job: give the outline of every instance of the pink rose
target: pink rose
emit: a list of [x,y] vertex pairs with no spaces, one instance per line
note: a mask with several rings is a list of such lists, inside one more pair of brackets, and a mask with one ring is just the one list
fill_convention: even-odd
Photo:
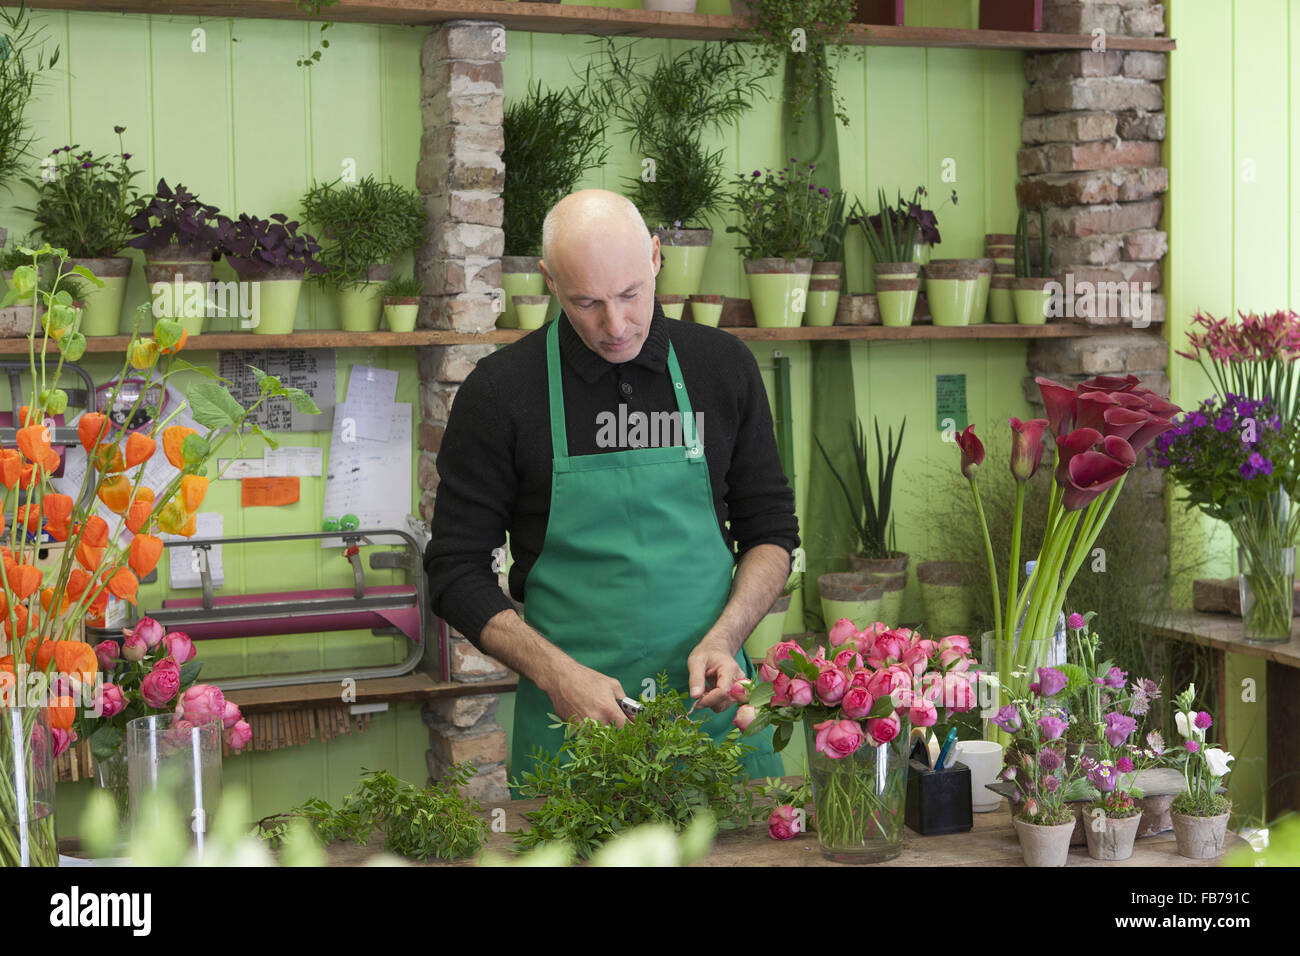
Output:
[[956,649],[966,654],[970,654],[971,650],[969,638],[963,635],[951,635],[942,639],[939,643],[939,647],[940,651],[951,649]]
[[840,703],[843,713],[849,718],[856,720],[866,718],[874,704],[874,700],[869,692],[863,687],[851,687],[845,693]]
[[115,640],[104,640],[95,645],[94,649],[101,669],[106,671],[111,670],[115,667],[121,655],[120,645]]
[[803,654],[802,648],[795,641],[780,641],[767,650],[764,660],[775,669],[781,660],[790,659],[792,651],[798,651]]
[[115,683],[104,683],[97,689],[94,704],[95,709],[99,711],[102,718],[111,718],[125,710],[126,702],[121,690]]
[[771,838],[778,840],[787,840],[791,839],[800,832],[799,821],[801,816],[792,805],[782,805],[774,808],[769,818],[769,834]]
[[862,663],[860,655],[856,650],[850,647],[842,650],[835,655],[833,659],[834,666],[846,671],[856,669],[861,667]]
[[773,691],[770,703],[774,706],[787,706],[791,703],[790,694],[790,687],[791,679],[783,674],[778,674],[773,681]]
[[973,658],[957,649],[948,649],[940,652],[939,663],[946,670],[957,672],[965,672],[973,665]]
[[177,703],[176,715],[199,725],[214,721],[222,722],[224,728],[226,701],[221,690],[214,685],[204,684],[195,684],[186,690]]
[[184,664],[196,656],[196,651],[191,640],[185,632],[174,632],[165,636],[161,641],[168,655],[179,664]]
[[58,728],[51,728],[51,734],[53,741],[53,757],[57,759],[60,756],[78,739],[75,730],[71,731]]
[[789,689],[790,703],[797,707],[806,707],[812,703],[814,694],[814,685],[801,676],[791,679]]
[[912,650],[919,650],[923,652],[928,659],[936,654],[938,649],[938,643],[929,639],[922,639],[920,640],[914,640],[911,646]]
[[242,715],[238,706],[229,700],[226,700],[223,716],[223,721],[224,729],[229,730],[242,719]]
[[840,618],[831,628],[828,636],[830,644],[834,647],[838,647],[842,645],[847,641],[852,639],[857,632],[853,622],[847,618]]
[[757,709],[750,704],[744,704],[737,709],[736,715],[733,719],[733,724],[744,732],[748,727],[757,716]]
[[243,720],[239,720],[234,726],[225,732],[225,742],[231,750],[240,750],[250,742],[252,735],[250,726]]
[[901,728],[901,722],[896,715],[891,714],[887,716],[868,720],[866,726],[866,731],[869,744],[873,746],[879,746],[888,743],[897,737]]
[[148,706],[155,708],[165,707],[177,694],[180,682],[179,666],[168,657],[156,662],[149,674],[143,678],[140,689],[143,699]]
[[943,677],[942,705],[953,713],[961,713],[966,712],[974,708],[976,704],[976,696],[969,679],[958,672],[950,672]]
[[867,683],[867,688],[874,698],[878,699],[883,696],[889,696],[897,691],[910,687],[910,677],[906,671],[901,672],[892,668],[885,668],[875,672]]
[[914,675],[920,675],[925,672],[928,665],[929,655],[917,646],[904,651],[901,658],[902,665]]
[[848,682],[843,672],[833,667],[821,671],[815,684],[817,695],[821,702],[828,705],[837,704],[843,698],[848,686]]
[[734,681],[728,692],[729,699],[736,703],[747,703],[753,688],[753,680],[745,679]]
[[938,714],[934,703],[924,697],[914,696],[908,711],[909,718],[913,726],[924,727],[932,726],[938,722]]
[[868,688],[869,683],[874,675],[870,670],[863,669],[852,672],[849,678],[849,688]]
[[908,642],[895,632],[889,631],[877,637],[872,650],[869,663],[877,667],[900,660],[904,652],[909,646]]
[[816,750],[825,754],[832,759],[841,759],[850,755],[861,747],[865,739],[860,725],[854,721],[829,719],[813,727],[816,732]]
[[149,650],[154,649],[162,639],[164,635],[164,630],[161,624],[150,616],[141,619],[133,629],[123,629],[123,634],[129,638],[135,636],[141,639]]
[[143,638],[132,634],[126,638],[121,647],[121,657],[132,662],[137,662],[143,659],[149,651],[148,646]]
[[888,631],[888,626],[880,622],[875,622],[867,628],[855,634],[855,643],[860,654],[865,658],[872,655],[875,642],[878,636]]
[[764,661],[759,665],[759,675],[762,680],[769,683],[774,683],[780,674],[779,670]]

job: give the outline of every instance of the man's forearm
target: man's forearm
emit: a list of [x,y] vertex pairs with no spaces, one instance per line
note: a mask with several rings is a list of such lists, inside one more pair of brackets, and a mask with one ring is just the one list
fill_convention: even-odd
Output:
[[712,629],[712,633],[727,640],[732,655],[737,652],[758,623],[767,613],[780,594],[789,578],[792,556],[785,548],[771,544],[760,544],[747,551],[740,560],[733,582],[731,594],[721,615]]
[[481,632],[480,645],[485,652],[517,673],[529,679],[549,695],[561,673],[575,661],[529,625],[513,609],[500,612],[490,619]]

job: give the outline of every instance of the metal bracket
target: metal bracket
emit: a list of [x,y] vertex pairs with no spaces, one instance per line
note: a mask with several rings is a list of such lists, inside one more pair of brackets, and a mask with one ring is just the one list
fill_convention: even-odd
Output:
[[200,544],[195,546],[199,557],[203,607],[207,610],[212,610],[214,606],[214,590],[209,561],[210,544]]

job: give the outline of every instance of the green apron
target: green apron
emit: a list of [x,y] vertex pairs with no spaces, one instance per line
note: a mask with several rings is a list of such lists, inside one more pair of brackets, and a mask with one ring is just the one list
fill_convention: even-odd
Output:
[[[675,388],[685,445],[631,449],[573,457],[568,452],[556,320],[547,331],[547,363],[554,474],[544,548],[526,578],[525,613],[527,623],[583,665],[618,680],[628,696],[637,699],[665,671],[671,688],[685,695],[688,689],[687,656],[720,616],[729,597],[735,563],[717,522],[708,467],[675,353],[670,344],[667,366]],[[538,747],[554,757],[563,743],[563,730],[549,727],[554,708],[547,694],[522,675],[516,695],[510,774],[515,779],[534,767],[533,753]],[[756,749],[742,761],[750,777],[783,776],[782,760],[773,750],[771,728],[743,741]],[[734,706],[719,713],[705,710],[701,728],[718,741],[733,729]],[[752,679],[756,670],[742,647],[735,661]]]

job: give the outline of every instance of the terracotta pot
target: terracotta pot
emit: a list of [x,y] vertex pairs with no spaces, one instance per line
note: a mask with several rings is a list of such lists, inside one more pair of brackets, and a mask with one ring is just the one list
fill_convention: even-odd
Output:
[[713,327],[718,326],[725,300],[725,295],[703,294],[698,294],[690,297],[690,317],[692,322]]
[[660,240],[661,268],[655,279],[656,294],[692,295],[698,292],[703,279],[705,265],[714,233],[709,229],[658,229],[653,232]]
[[857,629],[864,629],[879,619],[884,590],[878,583],[859,573],[831,573],[818,576],[818,587],[825,625],[828,629],[840,618],[849,618]]
[[671,319],[680,320],[682,316],[688,296],[680,295],[661,294],[656,296],[666,317]]
[[1211,817],[1203,817],[1172,813],[1173,828],[1179,855],[1191,859],[1214,859],[1221,855],[1230,811]]
[[1066,865],[1068,858],[1070,838],[1074,828],[1074,821],[1054,826],[1041,826],[1028,823],[1017,817],[1013,821],[1020,843],[1026,866],[1035,867],[1060,867]]
[[784,259],[776,258],[744,259],[744,268],[757,328],[785,328],[801,326],[804,315],[803,309],[796,311],[795,306],[806,303],[813,262],[811,258]]
[[1084,828],[1090,858],[1105,861],[1122,861],[1131,857],[1134,843],[1141,819],[1141,814],[1137,813],[1124,817],[1108,817],[1101,815],[1095,815],[1089,810],[1084,811]]

